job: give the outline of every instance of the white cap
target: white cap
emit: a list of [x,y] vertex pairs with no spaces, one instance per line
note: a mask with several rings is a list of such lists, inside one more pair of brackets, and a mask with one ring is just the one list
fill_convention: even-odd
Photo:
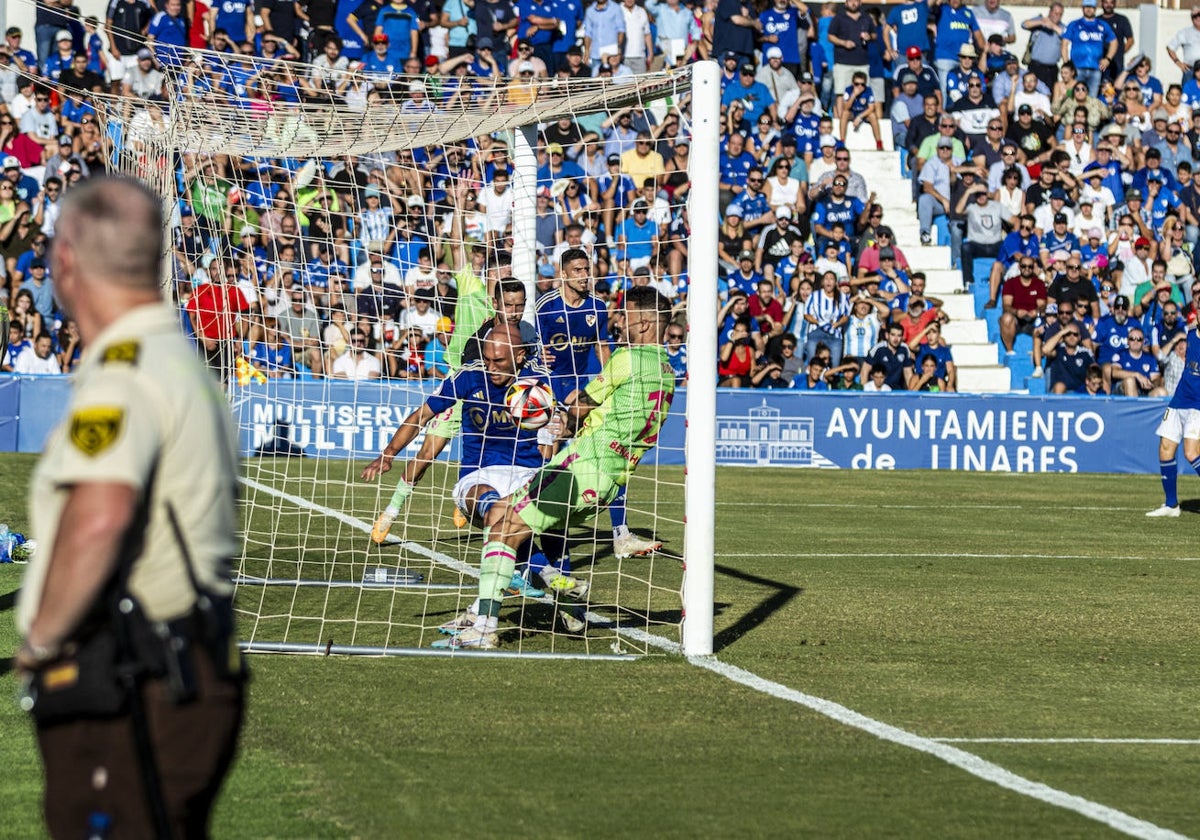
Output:
[[822,135],[820,138],[820,148],[823,148],[827,146],[837,146],[837,139],[831,135]]
[[775,58],[782,58],[783,54],[781,49],[775,46],[772,46],[766,50],[765,55],[768,60]]
[[72,34],[68,30],[64,29],[59,29],[55,34],[55,41],[68,40],[73,40]]
[[518,67],[518,72],[535,72],[534,65],[530,62],[526,61],[521,63]]
[[9,155],[3,158],[2,167],[3,169],[16,168],[21,168],[20,162],[18,158],[12,155]]
[[414,81],[409,83],[408,88],[410,92],[420,91],[424,92],[427,89],[425,84],[420,81]]

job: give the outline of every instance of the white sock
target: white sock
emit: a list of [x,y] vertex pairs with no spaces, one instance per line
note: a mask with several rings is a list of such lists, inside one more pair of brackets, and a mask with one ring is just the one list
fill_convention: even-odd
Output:
[[627,537],[630,533],[629,529],[627,525],[622,525],[614,528],[613,533],[614,540]]
[[468,612],[474,615],[478,616],[480,611],[480,599],[476,598],[468,609]]
[[385,508],[384,512],[388,515],[394,518],[399,514],[399,508],[393,505],[389,504]]

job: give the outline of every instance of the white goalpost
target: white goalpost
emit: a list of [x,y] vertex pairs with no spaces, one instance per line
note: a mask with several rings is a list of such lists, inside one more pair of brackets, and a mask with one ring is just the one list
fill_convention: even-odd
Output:
[[[606,129],[628,108],[667,151],[676,135],[691,140],[691,163],[671,180],[687,189],[635,189],[658,212],[661,241],[649,264],[651,282],[676,295],[671,324],[686,328],[687,385],[679,390],[658,444],[639,465],[627,489],[628,528],[664,545],[648,556],[617,558],[606,511],[568,533],[571,573],[591,582],[587,603],[571,612],[583,625],[561,621],[566,605],[536,591],[506,597],[501,617],[503,648],[483,655],[619,658],[665,650],[697,656],[712,653],[718,164],[720,80],[715,63],[618,80],[480,81],[454,75],[399,78],[382,87],[352,75],[346,99],[290,98],[297,78],[312,68],[194,51],[168,72],[168,104],[100,98],[116,168],[149,182],[167,203],[171,236],[163,286],[193,317],[205,283],[236,283],[250,306],[238,315],[227,393],[241,432],[244,548],[237,562],[237,607],[244,647],[251,652],[438,656],[439,627],[475,599],[482,533],[455,522],[452,494],[460,449],[457,439],[428,467],[382,545],[371,540],[371,525],[390,497],[403,462],[416,456],[422,437],[397,456],[393,470],[374,482],[359,473],[438,384],[430,375],[460,323],[470,329],[479,289],[511,276],[525,285],[529,321],[537,298],[554,287],[563,226],[591,252],[597,288],[608,286],[613,329],[620,331],[619,289],[634,282],[631,256],[616,241],[632,199],[605,202]],[[577,177],[550,170],[549,146],[577,133],[566,159],[582,172]],[[495,172],[512,172],[511,198],[490,198]],[[333,374],[378,365],[381,378],[342,379]],[[560,231],[547,242],[548,206]],[[292,372],[276,376],[287,348]],[[360,335],[373,362],[358,354]],[[220,79],[241,80],[226,91]]]

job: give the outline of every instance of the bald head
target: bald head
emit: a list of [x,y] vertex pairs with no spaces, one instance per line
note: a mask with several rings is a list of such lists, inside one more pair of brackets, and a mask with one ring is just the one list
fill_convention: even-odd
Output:
[[481,349],[481,356],[489,375],[498,385],[503,380],[514,376],[519,368],[524,362],[526,352],[518,327],[506,323],[496,325],[489,332]]
[[67,192],[62,202],[61,214],[56,224],[56,247],[69,249],[83,274],[118,286],[158,290],[163,243],[161,201],[151,191],[136,181],[126,178],[101,177],[89,180]]

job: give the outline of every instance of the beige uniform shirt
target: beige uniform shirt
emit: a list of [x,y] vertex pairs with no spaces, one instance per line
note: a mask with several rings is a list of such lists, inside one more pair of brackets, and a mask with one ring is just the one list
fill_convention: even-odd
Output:
[[126,483],[153,497],[141,551],[135,559],[128,586],[151,620],[168,620],[188,613],[195,598],[178,541],[165,511],[168,502],[176,512],[199,585],[222,595],[232,592],[227,560],[238,550],[235,507],[237,472],[236,435],[228,405],[217,383],[180,332],[176,315],[167,306],[157,304],[135,308],[113,323],[89,347],[75,377],[74,392],[64,421],[51,433],[33,479],[31,491],[31,523],[41,545],[25,574],[17,615],[18,630],[27,633],[40,604],[43,584],[58,532],[73,525],[60,519],[71,485],[88,481]]

